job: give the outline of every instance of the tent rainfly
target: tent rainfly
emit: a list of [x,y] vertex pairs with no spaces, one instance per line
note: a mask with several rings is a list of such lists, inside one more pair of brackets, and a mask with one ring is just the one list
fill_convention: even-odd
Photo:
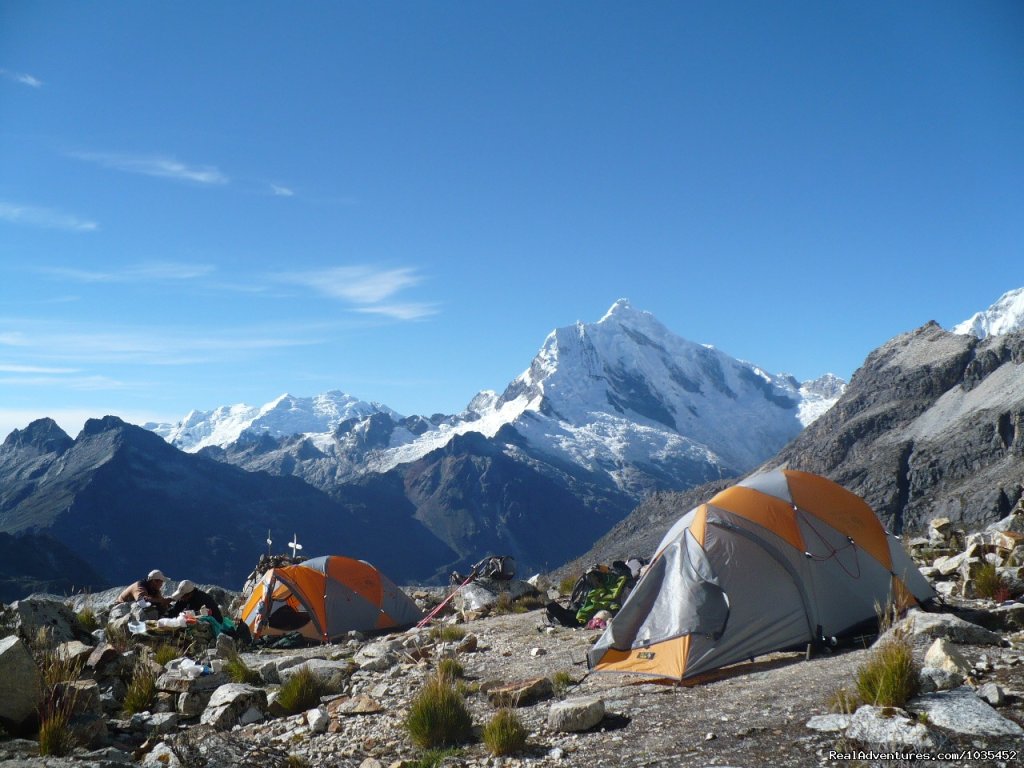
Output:
[[629,672],[680,680],[762,654],[856,634],[877,620],[877,608],[893,602],[901,607],[935,598],[935,594],[896,538],[887,532],[867,502],[840,486],[818,475],[792,470],[777,470],[750,477],[680,517],[661,541],[650,566],[588,656],[588,663],[594,670]]
[[338,556],[323,556],[297,564],[268,570],[256,586],[243,607],[241,617],[245,621],[254,637],[282,635],[295,630],[310,639],[331,643],[350,630],[371,631],[413,626],[423,615],[413,601],[372,565],[364,561]]

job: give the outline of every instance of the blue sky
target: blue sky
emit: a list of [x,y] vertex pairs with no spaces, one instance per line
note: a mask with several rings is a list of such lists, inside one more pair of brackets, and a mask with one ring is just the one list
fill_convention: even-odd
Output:
[[595,322],[621,296],[656,315],[673,332],[776,371],[811,379],[829,370],[848,378],[874,347],[933,318],[948,328],[1024,282],[1024,5],[1018,2],[733,2],[167,3],[0,2],[0,434],[49,414],[74,435],[87,416],[177,420],[189,410],[339,389],[407,413],[457,412],[479,389],[500,389],[526,368],[549,330],[579,321]]

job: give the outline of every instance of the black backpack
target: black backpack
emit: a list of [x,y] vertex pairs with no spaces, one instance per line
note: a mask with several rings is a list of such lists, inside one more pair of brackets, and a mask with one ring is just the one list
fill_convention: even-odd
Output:
[[499,581],[506,581],[514,578],[516,573],[514,557],[509,556],[488,556],[479,562],[474,568],[478,577],[487,578]]

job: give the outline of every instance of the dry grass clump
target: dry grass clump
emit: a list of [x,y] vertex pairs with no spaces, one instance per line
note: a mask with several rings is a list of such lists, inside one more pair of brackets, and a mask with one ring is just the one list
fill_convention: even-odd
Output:
[[79,624],[83,631],[90,634],[99,628],[99,622],[95,611],[90,605],[86,605],[76,615]]
[[857,693],[862,702],[884,707],[901,707],[918,692],[920,665],[914,660],[913,646],[908,637],[896,636],[876,647],[867,661],[859,669],[856,676],[856,687]]
[[550,677],[554,694],[558,697],[563,697],[572,686],[577,682],[572,673],[566,670],[559,670]]
[[150,710],[156,698],[156,675],[154,670],[147,662],[141,660],[135,664],[132,672],[132,677],[127,687],[122,707],[125,714],[129,715]]
[[233,653],[227,660],[224,667],[224,671],[233,682],[238,683],[245,683],[253,685],[258,685],[262,683],[262,678],[259,672],[249,667],[238,653]]
[[465,638],[466,634],[466,630],[461,626],[449,624],[436,626],[431,628],[429,635],[431,640],[443,642],[458,642]]
[[442,676],[449,680],[455,680],[462,677],[465,672],[464,666],[454,658],[444,658],[439,661],[437,665],[437,672],[438,676]]
[[1008,591],[1005,584],[994,563],[987,562],[979,567],[974,577],[975,589],[977,595],[982,598],[995,599],[1000,595]]
[[452,746],[468,741],[472,733],[472,720],[463,698],[453,685],[451,679],[439,674],[429,677],[411,704],[404,724],[411,739],[417,746],[428,749]]
[[497,756],[503,756],[515,754],[522,751],[526,745],[528,732],[521,720],[513,710],[502,707],[484,727],[482,735],[483,741],[492,755]]
[[61,654],[53,647],[52,636],[48,629],[43,627],[30,645],[31,650],[40,670],[42,698],[38,711],[39,719],[39,755],[57,757],[69,755],[77,745],[77,740],[70,723],[77,701],[77,689],[68,684],[77,680],[83,663]]
[[289,714],[296,714],[313,708],[319,705],[323,690],[323,684],[308,667],[303,666],[282,685],[279,692],[277,701]]

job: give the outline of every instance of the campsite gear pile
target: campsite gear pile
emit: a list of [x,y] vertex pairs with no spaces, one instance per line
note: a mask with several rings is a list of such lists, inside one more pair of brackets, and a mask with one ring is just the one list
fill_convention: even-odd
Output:
[[370,632],[411,626],[421,619],[422,613],[412,600],[371,564],[361,560],[337,556],[323,556],[299,563],[268,569],[252,590],[241,611],[241,621],[246,623],[254,639],[286,635],[292,631],[311,641],[333,642],[349,631]]
[[683,515],[661,540],[652,563],[588,656],[589,667],[601,671],[632,672],[679,680],[772,651],[803,647],[861,633],[877,622],[876,607],[893,603],[901,607],[933,599],[936,595],[897,539],[886,531],[870,507],[857,496],[823,477],[793,470],[778,470],[750,477]]
[[480,579],[493,582],[512,582],[516,572],[514,557],[506,555],[488,555],[473,565],[469,574],[465,576],[454,570],[450,576],[450,581],[454,588],[445,598],[417,623],[416,627],[423,627],[443,612],[457,596],[462,596],[461,610],[476,610],[494,602],[497,590],[484,588],[483,592],[468,596],[474,590],[467,590],[468,585]]
[[[593,564],[574,585],[567,608],[554,601],[549,602],[545,608],[549,621],[570,627],[603,628],[605,622],[618,612],[639,578],[644,562],[638,558],[613,561],[611,566],[604,564]],[[599,613],[608,614],[600,617],[591,627],[591,623]]]

